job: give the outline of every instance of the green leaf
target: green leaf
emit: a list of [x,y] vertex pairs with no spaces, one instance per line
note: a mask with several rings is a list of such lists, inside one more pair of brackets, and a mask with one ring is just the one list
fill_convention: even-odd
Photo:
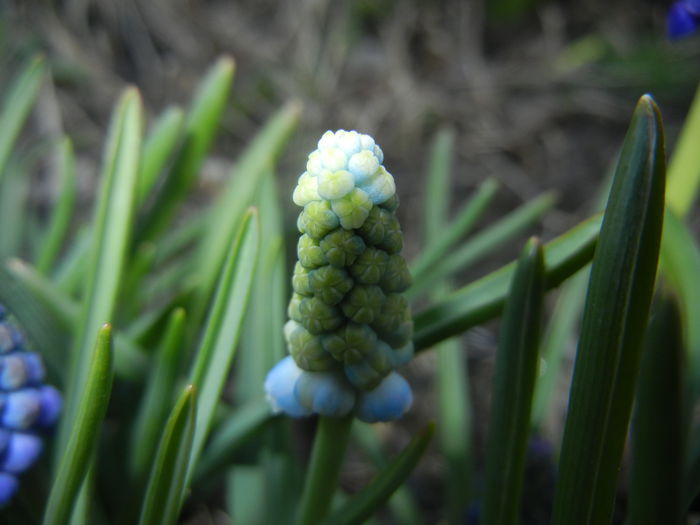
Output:
[[[420,282],[423,276],[429,276],[432,268],[450,253],[460,239],[470,231],[482,215],[495,196],[499,186],[495,179],[487,179],[479,187],[475,195],[467,202],[453,221],[445,224],[438,230],[439,234],[434,233],[426,236],[426,246],[411,264],[411,272],[413,276],[415,285],[420,289],[424,288]],[[438,205],[426,203],[426,207],[433,208]],[[428,230],[426,224],[426,232],[435,230]]]
[[180,397],[165,425],[152,468],[139,523],[143,525],[167,525],[176,523],[178,518],[186,487],[186,477],[195,428],[196,411],[195,390],[194,385],[188,385]]
[[700,150],[697,146],[700,135],[700,85],[699,85],[685,122],[680,134],[672,157],[668,167],[668,184],[666,196],[668,207],[681,218],[685,217],[691,209],[700,185]]
[[[454,292],[441,301],[414,316],[415,329],[414,334],[414,343],[417,351],[423,350],[440,341],[461,333],[469,328],[497,317],[503,308],[509,284],[512,278],[515,264],[511,263]],[[550,289],[557,286],[589,262],[592,258],[600,227],[601,215],[596,215],[555,239],[544,245],[545,275],[545,288]]]
[[58,144],[54,155],[58,170],[58,186],[60,190],[56,204],[48,221],[48,225],[43,237],[40,250],[36,258],[36,268],[46,276],[52,268],[66,238],[74,210],[77,190],[75,163],[72,142],[68,137],[64,137]]
[[[469,500],[471,477],[471,435],[470,422],[471,414],[466,364],[460,341],[456,337],[443,342],[436,348],[437,356],[436,378],[440,419],[439,434],[440,448],[446,463],[446,474],[443,478],[443,485],[446,492],[448,523],[457,524],[462,523],[466,506]],[[428,169],[428,187],[426,193],[425,235],[427,247],[418,261],[424,268],[437,264],[467,230],[474,225],[496,193],[497,183],[490,178],[482,184],[478,192],[464,207],[458,218],[451,225],[447,225],[446,211],[449,207],[451,154],[450,136],[438,135]],[[430,295],[432,301],[440,300],[450,293],[450,285],[446,282],[434,285]],[[420,271],[420,266],[413,265],[414,270]]]
[[54,479],[43,519],[44,525],[62,525],[68,522],[79,495],[81,485],[92,463],[92,456],[96,447],[102,422],[107,408],[111,392],[113,375],[112,364],[112,329],[110,325],[104,325],[99,331],[94,349],[90,356],[90,364],[85,384],[79,393],[79,401],[65,450],[61,457],[58,469]]
[[509,292],[501,325],[497,356],[489,435],[487,443],[485,492],[483,504],[483,525],[514,525],[519,522],[520,506],[526,453],[529,436],[531,406],[538,365],[538,347],[543,305],[544,283],[544,271],[542,247],[539,241],[533,238],[527,243],[520,256]]
[[473,264],[499,247],[509,242],[535,224],[555,204],[555,198],[553,194],[548,193],[526,203],[497,222],[485,229],[455,250],[436,261],[422,272],[414,273],[415,283],[407,292],[410,297],[414,297],[427,290],[438,281]]
[[17,138],[36,100],[46,72],[45,58],[37,56],[28,61],[21,73],[14,79],[0,109],[0,180],[2,180],[10,156],[13,150]]
[[210,294],[226,253],[226,239],[231,237],[247,207],[251,204],[255,191],[260,185],[262,177],[272,169],[275,160],[288,140],[298,121],[301,109],[298,103],[290,103],[277,112],[257,135],[245,151],[233,169],[227,184],[213,208],[199,248],[197,267],[197,281],[201,286],[201,301],[205,303],[209,301]]
[[2,235],[0,235],[0,260],[19,254],[28,238],[27,204],[30,192],[30,176],[34,159],[24,157],[20,159],[15,159],[9,164],[4,177],[0,182],[0,224],[2,224]]
[[[353,427],[353,438],[361,448],[364,453],[375,466],[381,470],[388,466],[389,461],[381,445],[379,437],[376,431],[376,426],[358,421]],[[417,503],[407,486],[400,485],[388,501],[388,504],[396,522],[401,525],[418,525],[424,522],[417,505]]]
[[563,284],[549,320],[546,332],[541,343],[540,356],[540,370],[533,398],[531,425],[535,433],[542,428],[549,409],[557,398],[557,389],[567,350],[580,322],[581,312],[590,274],[589,269],[583,269],[571,279]]
[[424,221],[427,245],[429,245],[429,239],[437,232],[442,230],[447,222],[449,206],[450,184],[450,178],[452,170],[452,160],[455,137],[453,130],[443,129],[436,135],[431,148],[429,160],[425,202],[425,216]]
[[559,482],[556,490],[552,524],[557,525],[597,524],[610,522],[612,516],[618,472],[629,420],[638,367],[641,344],[645,329],[655,280],[663,218],[665,173],[663,134],[660,114],[652,98],[646,95],[639,100],[624,143],[608,203],[592,268],[562,445]]
[[153,240],[169,226],[182,199],[187,195],[199,172],[202,162],[214,139],[224,110],[234,75],[235,65],[231,58],[223,57],[208,71],[199,86],[188,112],[184,129],[184,141],[162,187],[148,212],[143,218],[135,244],[139,244],[145,240]]
[[259,223],[256,209],[251,209],[243,218],[237,237],[233,242],[228,242],[230,249],[226,262],[222,270],[213,304],[210,311],[196,359],[190,374],[190,384],[201,385],[197,403],[197,418],[188,475],[190,480],[210,429],[217,404],[230,370],[230,366],[235,353],[250,293],[251,285],[254,279],[255,265],[259,248]]
[[95,330],[104,323],[112,320],[129,242],[133,216],[135,189],[141,143],[142,119],[142,108],[139,93],[132,87],[125,91],[114,113],[108,137],[103,167],[101,191],[95,217],[92,241],[88,256],[89,265],[85,278],[86,285],[84,291],[83,307],[71,364],[69,387],[60,426],[58,453],[63,450],[74,422],[79,399],[78,394],[83,390],[90,364],[91,346],[89,342],[94,338]]
[[655,306],[650,320],[641,360],[632,431],[632,463],[630,485],[628,524],[633,525],[682,524],[686,514],[684,506],[684,459],[686,446],[685,431],[686,426],[683,410],[683,376],[684,360],[680,319],[677,303],[670,295],[662,294]]
[[416,435],[406,448],[392,461],[388,467],[381,472],[361,491],[350,498],[339,508],[330,514],[324,521],[324,525],[360,525],[385,503],[398,487],[405,482],[425,452],[431,440],[435,428],[434,424],[430,424]]
[[70,331],[67,326],[57,319],[49,306],[37,300],[22,280],[16,276],[13,268],[17,263],[17,259],[9,260],[7,267],[0,265],[0,301],[19,321],[25,333],[29,334],[31,343],[45,358],[48,366],[49,377],[59,385],[63,385],[65,381],[64,377],[66,356],[66,349],[69,345],[70,337]]
[[700,325],[697,321],[700,317],[700,250],[694,236],[677,216],[671,210],[667,210],[664,221],[664,228],[661,249],[661,270],[668,280],[668,284],[672,287],[679,299],[683,321],[682,326],[687,354],[687,393],[685,402],[686,416],[689,423],[692,419],[692,414],[697,400],[700,396]]
[[173,311],[171,315],[156,356],[152,363],[151,370],[142,400],[138,408],[131,437],[130,471],[135,484],[140,488],[145,484],[147,474],[165,422],[168,416],[168,410],[171,405],[176,392],[178,376],[183,356],[183,338],[186,318],[184,309],[178,308]]
[[140,171],[137,187],[137,201],[140,205],[146,200],[173,153],[180,138],[185,118],[183,110],[178,107],[170,107],[163,112],[153,124],[146,137],[143,146]]
[[206,479],[227,466],[231,461],[237,450],[259,432],[262,427],[272,418],[268,401],[262,398],[258,398],[250,401],[229,414],[212,432],[212,436],[208,442],[196,467],[194,477],[195,481]]

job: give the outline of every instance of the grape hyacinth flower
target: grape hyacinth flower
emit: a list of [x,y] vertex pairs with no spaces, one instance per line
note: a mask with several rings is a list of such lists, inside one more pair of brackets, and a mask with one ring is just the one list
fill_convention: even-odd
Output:
[[339,418],[352,412],[365,422],[388,421],[401,417],[413,403],[410,385],[395,370],[413,357],[413,324],[408,302],[402,294],[412,283],[408,268],[402,256],[403,236],[395,214],[398,203],[393,176],[383,167],[383,153],[372,137],[353,131],[340,130],[334,133],[327,130],[318,143],[318,148],[309,155],[306,170],[299,178],[292,197],[296,205],[303,207],[296,224],[301,234],[297,247],[298,260],[292,280],[294,292],[288,307],[289,320],[283,329],[289,355],[272,368],[265,381],[265,389],[273,410],[295,417],[317,414]]
[[669,10],[667,17],[667,31],[669,39],[679,39],[690,35],[697,31],[700,26],[700,0],[679,0],[674,3]]
[[53,386],[43,384],[45,373],[44,366],[41,358],[37,353],[26,350],[23,336],[16,327],[7,317],[7,313],[4,307],[0,304],[0,506],[9,502],[19,486],[18,476],[34,463],[43,450],[43,443],[40,433],[51,428],[58,418],[62,405],[62,396]]

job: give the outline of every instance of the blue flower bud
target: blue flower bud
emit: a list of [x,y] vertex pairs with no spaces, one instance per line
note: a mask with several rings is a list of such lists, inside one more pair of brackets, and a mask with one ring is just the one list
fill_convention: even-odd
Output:
[[353,390],[342,378],[333,372],[303,372],[296,381],[294,393],[299,403],[313,413],[331,417],[340,417],[349,413],[355,403],[355,394]]
[[400,418],[412,405],[413,398],[411,389],[405,379],[396,372],[391,372],[375,389],[368,392],[363,392],[359,397],[356,408],[357,417],[363,421],[370,423],[381,421],[391,421]]
[[16,474],[23,472],[29,468],[37,459],[43,449],[43,444],[41,438],[31,433],[17,432],[12,432],[4,455],[0,461],[0,471]]
[[14,475],[4,472],[0,472],[0,507],[8,503],[16,492],[18,488],[19,484],[18,479]]
[[699,29],[700,25],[700,1],[696,0],[682,0],[674,3],[669,10],[667,17],[667,34],[670,39],[678,39],[689,36]]
[[300,417],[310,415],[312,412],[301,405],[295,395],[295,386],[298,379],[304,371],[296,365],[291,355],[283,359],[271,369],[266,378],[264,386],[267,398],[274,413],[285,413],[293,417]]
[[34,425],[41,411],[41,397],[38,390],[30,388],[20,390],[16,390],[5,395],[5,407],[0,422],[5,428],[15,430],[26,430]]
[[38,428],[48,428],[54,425],[58,418],[62,409],[63,403],[63,399],[59,391],[54,387],[50,385],[44,385],[39,388],[40,404],[40,410],[35,422]]

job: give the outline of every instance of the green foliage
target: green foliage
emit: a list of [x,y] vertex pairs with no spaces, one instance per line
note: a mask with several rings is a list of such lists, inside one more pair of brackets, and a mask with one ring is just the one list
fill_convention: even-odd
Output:
[[[474,229],[500,189],[496,180],[485,180],[466,203],[450,202],[454,134],[439,132],[430,155],[424,205],[424,247],[408,265],[400,254],[404,238],[396,217],[397,196],[374,205],[368,194],[348,186],[348,172],[338,169],[315,186],[302,177],[293,198],[304,201],[312,191],[334,199],[306,202],[299,217],[298,263],[290,280],[286,259],[286,195],[279,199],[276,167],[303,114],[296,101],[279,108],[245,147],[211,202],[199,202],[194,214],[186,206],[227,111],[234,61],[222,57],[205,75],[187,110],[169,107],[147,124],[138,91],[129,87],[116,104],[107,135],[91,220],[76,212],[79,145],[63,134],[27,149],[16,147],[49,69],[43,58],[32,58],[9,82],[0,109],[0,299],[45,358],[49,379],[64,391],[65,404],[59,429],[47,448],[54,455],[20,480],[20,496],[0,512],[0,521],[29,523],[177,523],[183,514],[223,498],[222,507],[236,523],[358,524],[368,522],[385,508],[400,525],[424,522],[410,477],[428,450],[434,429],[440,438],[431,454],[443,463],[445,502],[439,519],[462,524],[468,505],[478,501],[482,523],[516,523],[520,519],[530,431],[545,432],[568,341],[576,338],[576,315],[587,296],[561,452],[553,523],[610,523],[634,394],[629,523],[681,522],[700,487],[700,447],[692,446],[700,429],[691,416],[700,396],[700,251],[686,220],[698,190],[698,101],[693,106],[669,169],[668,211],[664,212],[664,150],[660,113],[649,96],[642,97],[633,115],[606,210],[544,244],[530,240],[520,258],[466,284],[459,281],[463,271],[526,235],[556,203],[551,192],[531,200],[478,231]],[[406,422],[411,442],[391,460],[380,443],[385,427],[352,426],[352,416],[319,419],[309,465],[300,469],[300,427],[273,415],[262,391],[267,372],[285,353],[285,343],[297,364],[313,373],[352,367],[355,386],[369,392],[393,369],[399,352],[436,350],[437,424]],[[469,359],[461,334],[502,315],[483,491],[472,481],[481,477],[473,459]],[[371,481],[348,496],[338,490],[347,445],[356,440],[378,470]],[[30,174],[40,161],[51,162],[59,191],[51,209],[40,218],[29,204]],[[542,342],[538,341],[544,294],[565,282]],[[505,1],[493,6],[492,14],[507,18],[525,12],[534,3]],[[647,329],[660,249],[664,287]],[[584,268],[593,260],[590,281]]]

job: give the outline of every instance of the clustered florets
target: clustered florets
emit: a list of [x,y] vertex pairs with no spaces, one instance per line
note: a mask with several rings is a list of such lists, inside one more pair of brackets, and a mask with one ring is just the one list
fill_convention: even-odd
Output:
[[690,35],[696,32],[700,27],[700,0],[678,0],[672,4],[669,10],[667,20],[667,28],[668,36],[673,39],[682,38]]
[[62,406],[61,394],[52,386],[43,384],[45,373],[43,362],[38,354],[26,350],[23,337],[14,324],[8,320],[5,309],[0,304],[0,505],[7,503],[18,489],[18,476],[34,463],[43,450],[43,442],[40,434],[54,425]]
[[413,326],[409,306],[402,293],[410,286],[411,280],[406,262],[400,254],[404,238],[394,212],[398,206],[393,178],[382,165],[384,155],[372,138],[354,131],[326,132],[319,141],[318,148],[309,155],[306,170],[299,178],[293,197],[294,202],[303,208],[296,223],[301,234],[297,247],[298,260],[292,280],[294,292],[288,307],[289,320],[285,327],[284,334],[290,354],[269,373],[265,387],[274,408],[296,417],[316,413],[333,416],[344,415],[354,409],[359,418],[368,421],[385,421],[400,417],[411,404],[410,386],[394,371],[413,356],[412,334]]

